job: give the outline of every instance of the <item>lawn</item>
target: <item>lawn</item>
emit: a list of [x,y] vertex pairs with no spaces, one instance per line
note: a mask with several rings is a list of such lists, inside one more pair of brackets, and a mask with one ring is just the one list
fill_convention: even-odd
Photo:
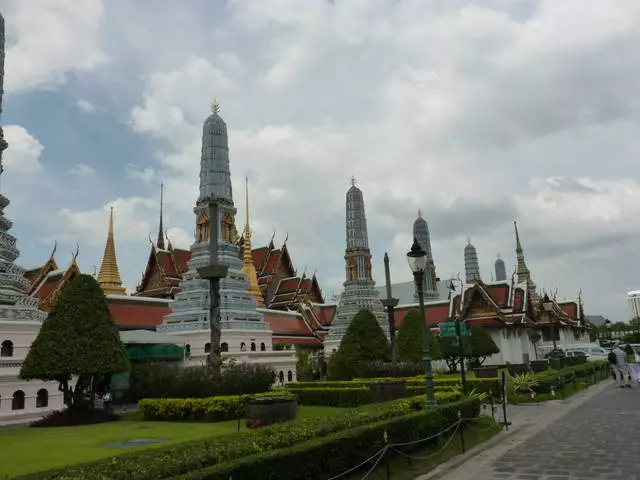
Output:
[[[154,448],[170,444],[237,432],[238,421],[210,423],[182,422],[156,422],[124,419],[120,421],[86,426],[49,428],[10,427],[0,429],[0,479],[10,478],[15,476],[98,459],[136,450]],[[312,417],[333,415],[347,409],[315,406],[313,407],[299,407],[297,420]],[[109,446],[107,444],[142,438],[164,440],[163,442],[128,448]],[[240,423],[241,431],[246,429],[243,419]],[[131,415],[127,418],[136,418]]]

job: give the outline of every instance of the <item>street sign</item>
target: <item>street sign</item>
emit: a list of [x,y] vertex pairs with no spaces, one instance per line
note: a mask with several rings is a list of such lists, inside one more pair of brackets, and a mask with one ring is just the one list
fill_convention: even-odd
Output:
[[[449,322],[441,322],[439,325],[439,336],[443,338],[447,338],[456,337],[456,322],[447,321]],[[464,322],[460,322],[460,336],[466,337],[470,335],[470,331],[467,330]]]

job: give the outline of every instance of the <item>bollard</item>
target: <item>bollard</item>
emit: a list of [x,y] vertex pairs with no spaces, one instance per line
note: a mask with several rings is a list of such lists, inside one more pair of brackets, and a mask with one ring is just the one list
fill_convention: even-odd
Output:
[[462,452],[463,454],[466,453],[466,447],[464,433],[464,421],[462,417],[461,411],[458,411],[458,416],[460,423],[461,421],[459,428],[461,444]]
[[[388,454],[385,460],[386,474],[387,480],[391,480],[390,461],[390,457]],[[383,438],[385,445],[388,445],[388,435],[386,430],[385,429],[383,436]],[[382,455],[384,455],[388,452],[384,451]]]

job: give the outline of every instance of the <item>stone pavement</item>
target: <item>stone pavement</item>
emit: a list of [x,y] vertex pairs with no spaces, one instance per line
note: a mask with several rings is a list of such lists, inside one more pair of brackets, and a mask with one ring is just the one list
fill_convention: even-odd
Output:
[[[448,480],[640,480],[640,388],[626,389],[615,388],[609,380],[582,392],[583,397],[575,402],[555,402],[551,405],[538,407],[539,416],[527,425],[518,427],[518,421],[514,419],[515,432],[511,435],[504,435],[501,442],[472,458],[458,467],[434,477],[426,476],[421,478],[440,478]],[[536,407],[514,407],[519,408],[531,408],[534,414]]]

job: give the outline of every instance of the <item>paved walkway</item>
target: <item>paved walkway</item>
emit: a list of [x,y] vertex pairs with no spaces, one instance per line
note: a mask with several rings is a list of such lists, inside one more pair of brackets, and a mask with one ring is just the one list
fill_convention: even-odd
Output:
[[[610,381],[586,390],[582,398],[577,398],[575,402],[558,402],[540,407],[514,407],[519,411],[520,419],[514,418],[514,433],[504,436],[500,442],[454,469],[444,472],[436,477],[448,480],[640,480],[640,388],[626,389],[615,388]],[[526,408],[534,415],[522,416]],[[527,416],[526,425],[521,425]]]

